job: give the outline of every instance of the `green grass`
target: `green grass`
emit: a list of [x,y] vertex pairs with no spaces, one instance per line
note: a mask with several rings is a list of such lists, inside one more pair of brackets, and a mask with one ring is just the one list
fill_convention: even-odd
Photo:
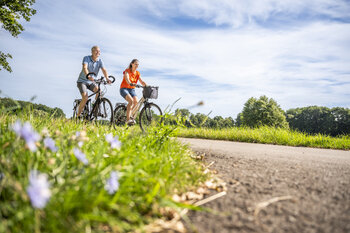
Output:
[[234,128],[216,130],[204,128],[182,128],[178,130],[178,136],[192,138],[201,138],[245,142],[258,143],[282,145],[324,148],[350,150],[350,137],[349,135],[338,137],[334,137],[323,135],[309,135],[304,133],[272,127],[262,127],[253,129],[249,128],[240,128],[236,127]]
[[[190,158],[189,151],[173,139],[171,129],[166,127],[159,128],[147,135],[142,135],[137,126],[133,129],[119,128],[115,130],[105,126],[98,127],[93,124],[78,124],[66,119],[39,118],[30,113],[17,116],[3,113],[0,116],[0,180],[0,232],[83,232],[87,231],[98,232],[108,231],[124,232],[133,231],[139,229],[161,216],[160,212],[161,208],[169,206],[175,208],[180,205],[171,201],[171,194],[192,190],[207,178],[203,174],[202,167]],[[29,182],[29,172],[34,169],[46,174],[50,183],[51,197],[44,209],[33,209],[27,193],[27,189]],[[38,144],[38,149],[35,153],[25,148],[25,141],[17,136],[9,127],[18,119],[24,122],[29,121],[33,127],[42,137]],[[86,154],[89,164],[85,165],[74,157],[73,149],[78,146],[78,140],[73,137],[77,131],[85,131],[88,139],[80,149]],[[118,171],[120,175],[120,186],[117,192],[111,196],[104,188],[106,181],[113,170]],[[110,132],[118,136],[122,144],[120,151],[111,148],[104,136]],[[44,128],[50,136],[54,140],[59,151],[53,152],[43,146]]]

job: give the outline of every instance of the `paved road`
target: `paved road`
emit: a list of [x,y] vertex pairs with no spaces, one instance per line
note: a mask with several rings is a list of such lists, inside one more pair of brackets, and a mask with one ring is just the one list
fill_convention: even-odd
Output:
[[[189,216],[192,223],[188,226],[195,232],[339,232],[350,232],[350,151],[281,146],[198,139],[187,139],[181,138],[180,141],[189,145],[195,151],[199,153],[205,153],[205,163],[215,162],[212,166],[226,182],[228,187],[228,194],[223,197],[204,206],[213,209],[213,213],[203,212],[191,212]],[[269,203],[265,201],[271,201],[269,205],[263,207],[262,203]]]

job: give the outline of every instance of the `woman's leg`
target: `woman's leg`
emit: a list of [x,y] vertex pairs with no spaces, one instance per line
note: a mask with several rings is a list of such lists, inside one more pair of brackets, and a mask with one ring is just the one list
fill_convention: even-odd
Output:
[[133,106],[131,112],[132,114],[134,112],[135,108],[136,108],[138,103],[138,99],[137,96],[133,96],[132,99],[133,97]]
[[125,97],[126,101],[128,102],[127,109],[127,121],[129,121],[130,120],[131,112],[132,109],[134,104],[134,100],[133,99],[130,95],[131,94],[127,94]]

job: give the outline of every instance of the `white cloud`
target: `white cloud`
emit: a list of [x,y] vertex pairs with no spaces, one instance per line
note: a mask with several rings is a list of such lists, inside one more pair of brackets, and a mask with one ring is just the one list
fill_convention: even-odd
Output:
[[[345,11],[350,6],[342,1],[277,1],[176,1],[170,6],[167,1],[138,0],[131,4],[126,1],[108,1],[96,6],[91,0],[83,3],[64,1],[50,3],[38,1],[38,14],[25,26],[26,30],[18,40],[7,36],[2,37],[1,50],[6,50],[14,55],[13,74],[0,71],[0,82],[2,91],[15,98],[28,99],[35,94],[39,95],[37,101],[48,105],[61,107],[70,116],[73,99],[80,96],[75,83],[81,68],[82,57],[90,53],[90,47],[95,44],[101,45],[103,59],[110,73],[116,76],[117,84],[109,88],[107,97],[114,103],[121,100],[118,89],[122,71],[133,58],[139,58],[141,63],[140,70],[148,84],[160,84],[160,99],[155,101],[164,108],[181,96],[178,107],[188,107],[203,99],[206,104],[204,107],[192,110],[207,113],[213,109],[213,115],[234,116],[242,110],[244,102],[252,96],[257,97],[264,94],[275,99],[285,109],[298,106],[317,105],[350,107],[344,99],[348,98],[350,71],[348,67],[350,60],[350,29],[349,23],[319,21],[315,20],[306,24],[300,23],[281,29],[261,27],[252,19],[265,20],[280,12],[297,15],[307,11],[311,14],[321,14],[330,17],[345,17]],[[197,29],[189,28],[182,30],[153,23],[151,16],[160,21],[168,22],[173,17],[192,17],[217,24],[228,24],[234,26],[221,28],[209,27]]]

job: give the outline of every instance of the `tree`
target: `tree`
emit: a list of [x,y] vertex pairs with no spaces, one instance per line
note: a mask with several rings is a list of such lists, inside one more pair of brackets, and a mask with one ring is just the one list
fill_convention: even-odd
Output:
[[291,128],[304,132],[312,134],[320,133],[335,136],[350,133],[350,110],[345,108],[338,107],[330,109],[326,107],[314,106],[307,107],[291,109],[287,110],[286,114],[288,123]]
[[270,126],[284,128],[288,128],[288,123],[286,120],[285,114],[276,101],[271,98],[264,96],[262,96],[258,99],[253,97],[248,100],[245,104],[241,115],[239,115],[240,117],[241,124],[251,127],[257,127],[265,125]]
[[[30,21],[30,17],[36,13],[36,10],[30,7],[35,3],[35,0],[0,0],[0,21],[3,27],[6,31],[10,32],[13,37],[17,37],[25,28],[18,22],[23,17],[26,21]],[[2,67],[9,72],[12,72],[12,70],[8,63],[7,58],[12,58],[11,54],[8,53],[6,54],[0,51],[0,71]]]
[[239,113],[236,118],[236,121],[235,126],[240,127],[242,124],[242,113]]

